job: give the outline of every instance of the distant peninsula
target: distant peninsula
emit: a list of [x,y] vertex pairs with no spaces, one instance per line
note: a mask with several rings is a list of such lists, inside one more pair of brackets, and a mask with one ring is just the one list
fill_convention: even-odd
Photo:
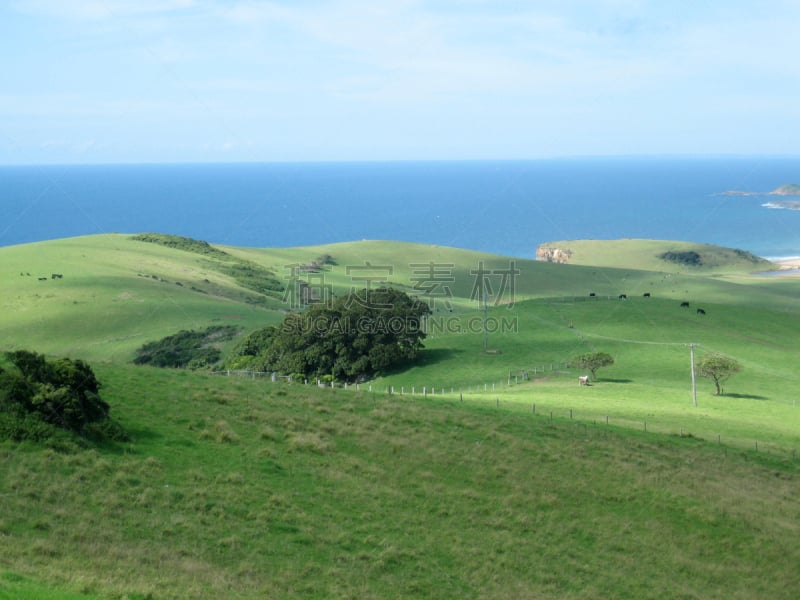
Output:
[[800,185],[796,184],[786,184],[777,188],[770,193],[770,195],[796,196],[800,196]]
[[769,192],[758,192],[734,190],[723,192],[722,195],[733,196],[760,196],[764,195],[779,196],[800,196],[800,184],[784,184]]

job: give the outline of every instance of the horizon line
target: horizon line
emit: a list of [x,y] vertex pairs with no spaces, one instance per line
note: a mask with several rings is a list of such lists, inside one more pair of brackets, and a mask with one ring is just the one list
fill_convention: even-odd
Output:
[[306,164],[376,164],[399,163],[512,163],[587,160],[720,160],[767,159],[771,160],[784,159],[800,159],[800,154],[768,154],[760,153],[748,154],[734,153],[730,154],[720,153],[645,153],[641,154],[581,154],[518,158],[412,158],[350,159],[224,160],[179,160],[147,161],[123,160],[75,162],[12,162],[0,163],[0,168],[13,167],[80,167],[103,166],[148,166],[211,165],[258,165],[273,164],[277,165]]

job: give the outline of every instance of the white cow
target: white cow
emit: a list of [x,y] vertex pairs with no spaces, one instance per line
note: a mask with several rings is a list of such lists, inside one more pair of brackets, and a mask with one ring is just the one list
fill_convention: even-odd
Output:
[[581,386],[588,385],[589,377],[584,375],[585,376],[579,376],[578,378],[580,387]]

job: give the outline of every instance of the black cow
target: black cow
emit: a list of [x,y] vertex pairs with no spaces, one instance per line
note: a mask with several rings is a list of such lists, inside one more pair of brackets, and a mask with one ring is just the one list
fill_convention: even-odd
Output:
[[698,308],[696,312],[699,315],[705,315],[706,313],[704,309],[700,308]]
[[620,294],[618,299],[625,300],[627,299],[627,295],[625,294]]
[[46,277],[39,277],[38,280],[41,281],[46,281],[49,279]]
[[683,301],[682,303],[681,301],[680,307],[688,307],[690,306],[688,301]]
[[647,298],[651,297],[651,296],[650,292],[645,292],[643,295],[643,297]]
[[588,296],[592,297],[596,297],[596,294],[593,292],[592,292],[588,294],[590,295]]

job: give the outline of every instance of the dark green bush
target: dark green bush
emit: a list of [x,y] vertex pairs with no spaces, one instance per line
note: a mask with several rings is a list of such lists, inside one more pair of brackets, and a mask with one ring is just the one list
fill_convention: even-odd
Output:
[[697,251],[667,251],[657,256],[666,261],[689,266],[701,266],[703,262],[702,257]]
[[145,344],[136,351],[136,356],[133,362],[139,365],[148,365],[166,368],[186,368],[197,369],[206,367],[218,362],[221,356],[221,352],[214,344],[232,339],[236,334],[238,330],[236,326],[213,326],[201,331],[181,331],[173,335]]
[[109,406],[99,395],[100,384],[90,366],[83,361],[64,358],[49,361],[42,355],[29,351],[21,350],[7,353],[5,357],[16,369],[12,371],[0,369],[0,438],[16,441],[29,440],[37,442],[63,437],[54,433],[59,430],[67,431],[85,438],[100,439],[107,438],[119,440],[124,439],[124,432],[109,416]]

